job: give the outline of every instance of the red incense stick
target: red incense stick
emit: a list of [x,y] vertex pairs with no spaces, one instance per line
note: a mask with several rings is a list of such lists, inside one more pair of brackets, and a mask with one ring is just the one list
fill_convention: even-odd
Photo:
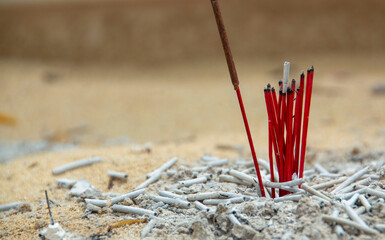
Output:
[[[273,141],[273,135],[272,116],[272,107],[270,102],[268,98],[270,97],[269,95],[270,89],[268,88],[264,90],[264,92],[266,105],[268,116],[268,131],[269,135],[268,139],[269,143],[269,158],[270,168],[271,182],[274,182],[274,169],[272,149]],[[276,189],[272,188],[272,198],[275,198],[275,190]]]
[[296,141],[295,148],[295,155],[294,168],[298,176],[299,158],[300,149],[301,133],[302,113],[303,103],[304,83],[304,73],[302,73],[300,77],[300,85],[297,92],[296,102],[295,123],[296,138],[295,141]]
[[262,180],[256,155],[251,135],[243,103],[239,86],[239,82],[236,70],[231,51],[227,35],[221,13],[219,6],[216,0],[211,0],[213,11],[215,16],[218,29],[222,43],[227,62],[228,67],[232,83],[236,91],[238,100],[240,107],[244,123],[248,139],[250,148],[254,163],[258,179],[258,182],[262,196],[265,197],[265,193]]
[[301,154],[300,163],[299,178],[303,178],[304,164],[305,157],[307,138],[309,120],[309,115],[311,99],[312,89],[313,74],[314,70],[313,67],[307,71],[306,88],[305,102],[304,115],[303,128],[302,139]]

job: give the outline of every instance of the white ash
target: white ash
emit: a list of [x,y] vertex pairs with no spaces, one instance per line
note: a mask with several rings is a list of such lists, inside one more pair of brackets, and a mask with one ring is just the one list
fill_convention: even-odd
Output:
[[[339,212],[338,218],[342,218],[350,221],[349,216],[341,203],[341,199],[350,199],[358,190],[361,197],[352,200],[349,205],[369,227],[374,232],[381,232],[385,229],[383,223],[385,219],[385,200],[381,197],[385,187],[382,181],[384,174],[384,166],[383,154],[366,154],[365,149],[353,150],[349,149],[347,152],[341,153],[333,151],[322,153],[311,152],[311,156],[318,165],[316,171],[309,162],[304,185],[312,187],[313,191],[302,191],[279,198],[275,200],[258,197],[258,186],[247,184],[235,176],[230,176],[231,169],[241,172],[250,168],[249,164],[240,164],[248,159],[238,159],[236,165],[234,159],[230,159],[225,167],[212,165],[202,167],[199,158],[196,165],[174,166],[162,173],[158,179],[145,188],[145,193],[118,203],[120,205],[143,209],[156,213],[156,217],[163,221],[149,220],[149,225],[142,236],[146,239],[294,239],[338,239],[337,233],[333,232],[336,225],[344,230],[344,236],[353,239],[369,238],[376,239],[383,239],[384,235],[370,236],[368,232],[362,231],[348,225],[328,222],[328,216],[332,217],[335,211]],[[154,217],[143,215],[101,210],[94,206],[86,206],[91,215],[99,217],[117,216],[154,219]],[[366,166],[370,166],[371,170],[366,174],[350,183],[343,193],[333,194],[332,192],[358,171],[362,170]],[[180,186],[180,182],[194,180],[202,177],[208,178],[205,182],[198,182],[190,186]],[[361,153],[366,165],[353,162],[350,157]],[[212,199],[217,200],[216,205],[206,205],[203,201]],[[229,176],[239,180],[229,182],[223,181],[223,176]],[[177,201],[188,201],[189,203],[182,206],[173,203]],[[247,175],[256,179],[256,171],[250,171]],[[370,181],[363,187],[362,180],[370,177]],[[207,161],[216,161],[220,158],[206,157]],[[241,202],[229,200],[234,198],[244,198]],[[161,201],[160,195],[166,197],[169,201]],[[106,200],[111,201],[112,197],[104,194]],[[110,209],[115,208],[113,203],[111,207],[104,207]],[[264,174],[268,177],[268,172],[264,170]]]
[[101,197],[101,192],[97,189],[90,183],[87,181],[83,179],[77,181],[73,186],[67,193],[72,196],[83,198],[98,198],[100,195]]

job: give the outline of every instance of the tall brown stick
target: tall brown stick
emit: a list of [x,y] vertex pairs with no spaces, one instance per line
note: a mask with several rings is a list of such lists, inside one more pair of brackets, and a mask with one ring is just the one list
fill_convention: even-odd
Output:
[[258,183],[261,191],[262,196],[265,197],[265,193],[262,180],[256,155],[247,119],[239,87],[239,82],[236,70],[227,35],[221,13],[219,6],[216,0],[209,0],[211,1],[218,29],[222,43],[230,75],[232,83],[237,94],[238,100],[240,107],[245,127],[249,143],[250,148],[254,163],[258,179]]

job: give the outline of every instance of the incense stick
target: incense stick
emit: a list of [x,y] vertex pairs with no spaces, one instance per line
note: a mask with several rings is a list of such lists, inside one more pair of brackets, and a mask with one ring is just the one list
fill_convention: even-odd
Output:
[[240,90],[239,86],[239,82],[235,66],[228,39],[223,20],[219,6],[216,0],[211,0],[212,6],[216,21],[223,48],[225,55],[232,83],[236,92],[241,111],[246,131],[248,139],[251,152],[256,170],[257,175],[258,179],[258,183],[260,186],[261,193],[264,198],[266,193],[264,191],[262,179],[259,168],[255,151],[254,146],[251,135],[247,118],[244,107]]
[[51,225],[54,225],[55,224],[53,219],[50,207],[50,204],[48,196],[47,190],[45,190],[45,195],[48,208],[51,222]]

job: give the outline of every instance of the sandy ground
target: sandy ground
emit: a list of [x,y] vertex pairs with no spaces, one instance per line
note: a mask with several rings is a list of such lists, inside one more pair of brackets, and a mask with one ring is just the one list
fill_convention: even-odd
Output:
[[[198,63],[182,63],[178,65],[147,69],[130,66],[83,66],[59,65],[3,60],[0,64],[0,79],[2,86],[0,92],[0,111],[17,119],[15,126],[0,125],[0,140],[42,139],[48,135],[64,133],[77,128],[83,128],[78,141],[98,143],[104,139],[122,136],[127,136],[137,142],[168,140],[215,133],[238,134],[244,131],[235,95],[231,86],[224,60],[209,61]],[[384,141],[380,134],[385,125],[385,113],[382,109],[385,99],[381,94],[373,94],[372,88],[385,82],[385,73],[382,68],[385,61],[383,56],[364,55],[338,56],[326,55],[316,58],[305,56],[292,57],[292,76],[298,79],[299,74],[313,63],[315,67],[315,80],[311,114],[309,144],[320,148],[327,147],[343,147],[359,141],[375,146],[383,146]],[[256,139],[256,146],[263,151],[266,137],[266,112],[262,92],[265,85],[269,83],[276,85],[282,74],[281,66],[284,59],[275,59],[263,61],[242,58],[237,63],[243,96],[252,131]]]

